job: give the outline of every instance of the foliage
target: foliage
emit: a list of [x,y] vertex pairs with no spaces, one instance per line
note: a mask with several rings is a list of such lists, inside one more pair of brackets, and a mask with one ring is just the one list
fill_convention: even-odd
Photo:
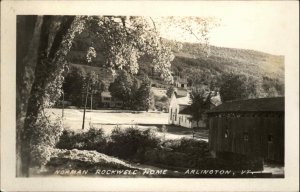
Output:
[[175,90],[174,86],[169,86],[167,90],[166,94],[170,99],[172,95]]
[[130,74],[125,71],[121,71],[113,83],[111,83],[109,87],[109,91],[111,92],[112,97],[116,98],[122,101],[123,101],[125,107],[133,107],[134,105],[135,95],[134,95],[137,91],[137,81],[134,77],[134,76]]
[[246,98],[246,83],[245,85],[246,77],[244,76],[238,75],[232,74],[234,73],[230,73],[222,76],[223,82],[220,88],[220,94],[222,102],[229,101],[229,100],[244,99]]
[[156,109],[161,111],[165,110],[167,111],[169,107],[169,98],[166,96],[159,96],[155,95],[154,97],[155,107]]
[[156,109],[155,104],[156,103],[155,100],[155,96],[153,91],[151,89],[150,92],[150,97],[149,95],[150,99],[150,104],[149,108],[152,110],[155,110]]
[[[166,28],[172,31],[176,31],[177,33],[177,41],[189,41],[192,39],[197,41],[198,43],[198,49],[194,50],[199,50],[198,54],[200,53],[202,54],[209,55],[210,53],[209,38],[209,34],[212,29],[220,25],[220,20],[214,17],[176,17],[172,16],[170,17],[162,17],[164,28]],[[178,47],[182,48],[182,44],[181,46],[176,45],[176,47]]]
[[147,149],[152,149],[158,147],[158,145],[160,141],[159,139],[151,129],[142,130],[132,127],[125,129],[121,129],[117,127],[112,131],[111,138],[111,143],[110,141],[108,148],[111,150],[108,152],[110,156],[111,155],[126,159],[131,159],[136,158],[143,159],[144,153]]
[[[183,138],[179,140],[165,140],[162,145],[162,149],[158,150],[152,149],[147,151],[145,155],[148,163],[153,164],[151,163],[158,164],[161,166],[170,166],[186,168],[198,168],[203,164],[202,159],[208,160],[205,158],[210,157],[208,146],[208,143],[204,141],[184,138]],[[205,167],[206,169],[210,167]]]
[[211,103],[211,92],[208,92],[202,89],[194,89],[191,93],[191,97],[192,103],[190,107],[192,117],[192,121],[193,120],[197,122],[197,128],[198,126],[198,121],[203,119],[203,116],[205,111],[210,109]]
[[228,101],[231,100],[242,99],[255,98],[259,94],[257,91],[257,84],[259,83],[252,78],[248,78],[244,75],[229,73],[227,74],[222,75],[221,80],[222,78],[222,83],[220,87],[220,94],[222,102]]
[[150,92],[151,86],[151,82],[148,76],[144,76],[144,77],[139,88],[135,97],[137,101],[137,105],[139,108],[139,109],[148,111],[150,107],[151,103]]
[[58,143],[57,143],[56,147],[60,149],[65,149],[72,150],[70,149],[90,150],[95,150],[99,152],[105,152],[105,150],[107,142],[107,138],[104,134],[104,131],[101,129],[90,128],[87,132],[79,133],[75,133],[74,131],[70,130],[64,130],[63,133],[60,138]]
[[138,80],[131,74],[130,74],[125,71],[121,71],[113,83],[111,83],[109,87],[109,91],[111,92],[112,97],[116,98],[122,101],[123,101],[124,107],[126,107],[132,109],[145,110],[149,110],[149,109],[151,105],[151,94],[150,96],[151,83],[150,79],[146,76],[144,76],[140,85],[139,84]]
[[275,97],[279,96],[284,95],[284,86],[278,79],[272,78],[265,76],[264,75],[262,82],[262,87],[268,98],[269,97]]
[[63,149],[71,149],[75,148],[75,145],[77,141],[78,137],[76,133],[72,130],[65,130],[67,129],[63,130],[62,135],[60,137],[59,141],[56,146],[56,148]]
[[[139,60],[141,56],[147,55],[150,60],[154,70],[160,74],[161,78],[167,81],[172,81],[172,77],[170,71],[171,64],[170,63],[174,57],[170,48],[161,41],[158,31],[152,26],[152,21],[150,24],[147,18],[143,17],[137,17],[129,16],[131,17],[115,16],[102,16],[98,17],[94,16],[87,22],[86,28],[82,35],[78,37],[74,43],[75,45],[74,49],[78,49],[83,50],[92,44],[98,54],[97,57],[93,63],[93,65],[104,66],[110,69],[114,73],[120,70],[125,70],[133,74],[138,73],[139,67]],[[104,62],[99,63],[100,60]]]
[[80,70],[77,68],[73,68],[66,76],[63,84],[63,88],[64,96],[66,101],[70,101],[73,103],[71,104],[79,107],[82,106],[82,94],[84,91],[84,78],[85,74]]
[[82,138],[81,139],[84,144],[83,148],[87,150],[95,150],[99,152],[104,152],[107,143],[107,139],[105,135],[104,136],[104,131],[101,129],[90,128],[88,131],[81,135]]
[[[92,71],[91,72],[87,72],[83,71],[78,68],[75,67],[70,70],[70,72],[66,74],[65,80],[62,88],[64,92],[66,101],[71,101],[73,106],[74,105],[78,107],[84,106],[83,105],[83,95],[86,91],[86,87],[88,83],[89,82],[90,82],[90,86],[88,92],[93,94],[94,95],[100,95],[105,89],[105,85],[104,83],[99,76],[99,75]],[[96,102],[97,98],[92,101]]]
[[62,149],[66,149],[70,150],[74,149],[85,150],[96,150],[97,152],[104,153],[126,159],[139,158],[143,159],[143,153],[148,149],[157,147],[160,141],[152,130],[148,129],[144,130],[140,130],[136,128],[132,127],[125,129],[121,129],[116,126],[109,137],[105,136],[102,129],[96,129],[92,128],[87,131],[88,132],[76,133],[70,130],[64,130],[56,146],[57,148]]
[[33,132],[32,133],[32,137],[30,145],[31,149],[31,165],[37,166],[44,165],[48,162],[51,156],[51,151],[58,141],[60,136],[61,136],[63,128],[61,123],[59,119],[53,122],[53,121],[49,122],[49,121],[45,115],[39,117],[37,121],[32,125],[31,126],[35,128]]

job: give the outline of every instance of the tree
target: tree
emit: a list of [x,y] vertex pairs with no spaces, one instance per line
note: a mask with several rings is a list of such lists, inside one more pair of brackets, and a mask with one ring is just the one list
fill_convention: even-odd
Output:
[[203,115],[205,111],[210,109],[211,103],[211,92],[208,92],[202,89],[194,89],[191,94],[191,97],[192,103],[190,107],[191,111],[192,119],[193,120],[197,122],[197,127],[199,127],[198,122],[203,119]]
[[[96,86],[91,86],[97,84],[97,77],[95,73],[96,72],[93,72],[85,78],[85,97],[84,109],[83,116],[82,129],[84,129],[85,123],[85,116],[87,104],[88,96],[90,93],[91,97],[91,101],[92,99],[92,91],[95,91],[92,89]],[[89,47],[88,51],[86,56],[88,64],[91,64],[92,60],[92,59],[96,57],[96,52],[94,48],[93,47]],[[92,106],[92,103],[91,104]]]
[[228,101],[231,100],[243,99],[256,98],[262,95],[259,81],[251,77],[248,77],[244,75],[240,74],[229,73],[227,74],[222,75],[221,80],[222,81],[220,87],[220,94],[222,102]]
[[137,93],[136,97],[135,97],[137,101],[137,105],[141,110],[145,110],[148,111],[150,107],[151,103],[150,93],[151,89],[151,82],[148,76],[144,76],[144,77],[140,86]]
[[172,85],[168,87],[166,94],[170,99],[175,90],[175,87]]
[[137,81],[132,75],[125,71],[121,71],[120,73],[114,81],[114,82],[110,84],[109,89],[109,90],[111,93],[112,97],[116,98],[122,101],[124,107],[128,107],[132,108],[133,107],[136,94],[138,88]]
[[72,68],[68,74],[67,72],[66,78],[65,76],[63,86],[62,88],[65,96],[65,100],[69,101],[74,105],[78,107],[82,106],[82,93],[84,93],[84,77],[87,75],[85,74],[77,68]]
[[283,96],[284,94],[284,84],[278,81],[278,79],[271,78],[266,76],[263,76],[262,83],[262,91],[266,93],[264,94],[268,97],[274,97]]
[[244,99],[246,94],[246,83],[245,85],[246,78],[245,76],[231,73],[227,73],[229,74],[224,74],[222,77],[222,83],[220,89],[220,95],[222,102],[229,101],[229,100]]
[[[92,81],[90,88],[90,92],[91,98],[90,96],[91,110],[96,103],[99,105],[99,104],[101,101],[101,97],[100,97],[102,92],[105,90],[106,90],[106,88],[105,84],[101,79],[98,74],[96,74],[95,73],[96,77],[94,81]],[[96,98],[95,98],[92,96],[96,95]],[[88,76],[90,76],[89,73]]]
[[[65,59],[76,33],[80,32],[85,21],[84,17],[66,16],[34,16],[30,17],[22,16],[18,16],[18,30],[27,32],[32,30],[34,33],[31,40],[25,43],[25,38],[20,36],[17,40],[17,45],[21,45],[28,48],[29,52],[21,54],[17,52],[18,62],[17,66],[21,66],[21,70],[18,78],[22,82],[17,85],[18,95],[22,95],[21,99],[17,99],[24,107],[18,110],[18,119],[21,119],[25,111],[26,117],[24,121],[21,120],[18,124],[17,138],[19,139],[17,150],[18,156],[18,175],[29,176],[29,167],[35,165],[41,165],[45,163],[48,158],[50,158],[51,151],[48,149],[54,146],[61,132],[61,125],[48,122],[44,109],[53,105],[60,97],[63,78],[62,74],[65,68]],[[24,21],[33,24],[29,26],[22,25]],[[23,86],[23,83],[29,85]]]

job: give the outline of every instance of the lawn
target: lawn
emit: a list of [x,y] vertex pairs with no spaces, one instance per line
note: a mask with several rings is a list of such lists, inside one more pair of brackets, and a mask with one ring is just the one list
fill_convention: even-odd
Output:
[[[168,120],[169,114],[161,112],[138,112],[126,110],[87,110],[85,120],[85,130],[89,129],[91,125],[96,128],[102,128],[106,134],[110,134],[111,132],[117,125],[121,128],[127,128],[132,126],[137,127],[141,129],[145,129],[149,128],[157,130],[157,135],[163,137],[167,139],[179,139],[184,137],[188,138],[192,138],[192,129],[170,125],[168,125]],[[63,121],[65,129],[70,129],[81,132],[82,130],[83,109],[64,109],[64,121]],[[53,119],[57,116],[62,116],[62,109],[51,108],[47,110],[47,114]],[[208,131],[206,130],[196,131],[195,138],[208,141]],[[159,131],[163,124],[166,128],[165,134]]]

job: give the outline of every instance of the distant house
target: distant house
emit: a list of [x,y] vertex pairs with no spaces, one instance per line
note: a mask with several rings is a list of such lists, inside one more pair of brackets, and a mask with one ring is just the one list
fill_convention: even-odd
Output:
[[101,99],[102,107],[107,108],[121,108],[123,106],[123,102],[117,99],[112,97],[110,92],[109,91],[105,91],[101,93]]
[[235,154],[259,158],[266,160],[280,163],[284,163],[284,97],[280,97],[276,98],[267,98],[240,100],[226,102],[214,108],[207,112],[209,121],[209,147],[213,154],[220,155],[225,153],[234,155]]
[[[170,101],[169,114],[169,121],[168,119],[169,124],[172,124],[189,128],[192,128],[197,127],[197,122],[193,120],[192,121],[191,109],[190,107],[192,103],[192,101],[190,97],[190,93],[188,90],[180,88],[175,88],[175,90],[171,97]],[[211,104],[210,108],[212,108],[220,104],[220,95],[217,93],[213,93],[216,95],[212,97],[211,98],[210,102]],[[206,114],[202,114],[202,119],[198,121],[198,126],[204,128],[206,127],[205,118],[206,118]]]
[[168,119],[169,124],[172,124],[181,126],[189,128],[192,128],[192,124],[191,115],[185,112],[184,113],[184,109],[189,108],[187,107],[191,105],[191,101],[190,96],[187,90],[183,89],[177,89],[172,95],[171,97],[169,111],[169,121]]
[[188,87],[188,83],[186,79],[181,78],[177,77],[174,82],[175,87],[180,88],[187,89]]
[[[203,114],[202,115],[202,119],[198,121],[198,125],[196,121],[192,120],[191,109],[192,99],[191,101],[190,95],[190,91],[182,88],[175,88],[175,90],[171,97],[170,101],[169,114],[169,118],[168,123],[189,128],[193,128],[198,126],[206,129],[206,125],[205,120],[207,118],[205,113]],[[210,108],[212,108],[221,104],[221,101],[220,96],[218,92],[211,92],[214,96],[211,97],[210,102]]]

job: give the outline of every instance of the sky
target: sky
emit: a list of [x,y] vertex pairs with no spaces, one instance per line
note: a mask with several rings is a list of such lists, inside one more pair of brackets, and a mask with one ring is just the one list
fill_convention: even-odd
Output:
[[[298,31],[298,27],[294,22],[298,15],[294,14],[297,11],[291,9],[291,6],[286,6],[285,2],[277,2],[279,3],[274,2],[267,2],[259,3],[259,2],[247,4],[247,3],[240,4],[236,3],[231,6],[218,4],[218,6],[212,7],[208,5],[206,11],[203,12],[205,16],[212,16],[221,19],[220,25],[212,30],[209,35],[210,39],[210,44],[212,45],[224,47],[249,49],[256,50],[278,55],[284,55],[288,52],[287,47],[291,47],[288,44],[294,40],[290,38]],[[173,39],[179,39],[173,29],[173,32],[163,34],[163,36]],[[192,37],[185,41],[196,42],[196,38]],[[214,11],[209,11],[210,7]]]

